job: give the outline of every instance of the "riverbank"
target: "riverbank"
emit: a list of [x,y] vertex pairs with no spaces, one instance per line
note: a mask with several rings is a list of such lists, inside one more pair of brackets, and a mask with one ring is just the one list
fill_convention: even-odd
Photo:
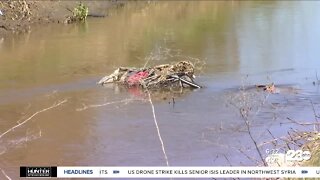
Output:
[[[65,19],[73,13],[69,12],[75,8],[79,3],[79,1],[32,1],[21,0],[17,1],[0,1],[0,9],[2,13],[0,16],[0,37],[13,33],[21,33],[30,31],[32,26],[37,24],[60,23],[64,23]],[[123,7],[126,1],[81,1],[89,8],[89,14],[101,15],[102,16],[107,16],[110,9]]]

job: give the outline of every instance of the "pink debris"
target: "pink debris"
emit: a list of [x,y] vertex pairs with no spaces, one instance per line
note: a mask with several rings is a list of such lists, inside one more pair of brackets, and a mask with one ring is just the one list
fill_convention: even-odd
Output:
[[129,85],[138,85],[140,84],[140,80],[141,80],[148,77],[149,73],[146,71],[141,71],[139,72],[138,72],[130,76],[129,77],[127,81]]

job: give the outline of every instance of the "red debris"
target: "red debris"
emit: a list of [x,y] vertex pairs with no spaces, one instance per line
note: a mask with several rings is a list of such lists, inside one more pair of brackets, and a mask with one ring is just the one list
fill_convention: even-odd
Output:
[[141,80],[148,77],[149,73],[146,71],[140,71],[128,77],[128,81],[127,79],[128,84],[132,86],[133,85],[138,85],[140,84],[140,80]]

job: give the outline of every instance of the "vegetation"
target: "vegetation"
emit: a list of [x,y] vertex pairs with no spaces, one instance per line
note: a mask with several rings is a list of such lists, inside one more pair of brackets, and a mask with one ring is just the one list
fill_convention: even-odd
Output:
[[83,4],[80,2],[78,6],[74,8],[73,13],[73,18],[74,16],[75,20],[80,21],[85,21],[88,15],[89,9],[88,11],[88,7],[87,7]]
[[320,166],[320,134],[319,132],[317,133],[313,133],[313,136],[310,138],[309,139],[310,141],[304,145],[310,150],[312,155],[310,160],[307,164],[307,165],[314,166]]
[[85,21],[88,15],[88,13],[89,11],[87,6],[86,6],[80,2],[78,6],[73,9],[75,10],[71,11],[70,9],[67,9],[73,13],[73,15],[72,16],[68,16],[65,20],[65,23],[69,24],[75,22],[81,22]]

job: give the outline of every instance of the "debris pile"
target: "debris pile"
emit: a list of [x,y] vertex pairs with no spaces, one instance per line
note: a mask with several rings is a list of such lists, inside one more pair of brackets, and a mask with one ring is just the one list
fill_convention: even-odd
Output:
[[272,84],[258,85],[256,85],[256,88],[259,89],[263,89],[263,91],[270,93],[274,93],[272,94],[276,93],[276,89],[274,83],[270,83]]
[[111,74],[102,78],[97,84],[117,83],[129,86],[140,86],[145,89],[150,89],[172,87],[183,87],[202,88],[194,82],[195,75],[194,77],[194,66],[191,62],[187,61],[181,61],[174,64],[164,64],[152,67],[146,68],[139,68],[121,67],[117,69]]

